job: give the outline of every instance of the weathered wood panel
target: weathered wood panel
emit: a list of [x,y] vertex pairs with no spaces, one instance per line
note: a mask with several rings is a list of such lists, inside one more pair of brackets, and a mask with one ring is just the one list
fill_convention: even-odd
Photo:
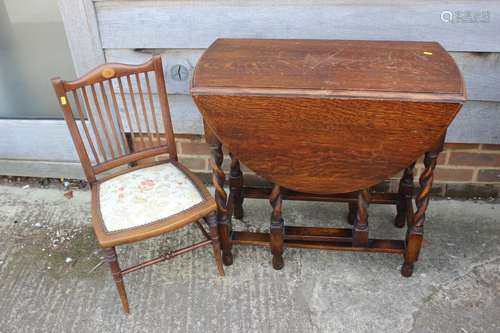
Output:
[[452,123],[448,130],[446,141],[448,142],[469,143],[487,143],[500,144],[500,103],[494,102],[482,102],[468,101],[462,108],[458,115]]
[[5,175],[33,177],[61,178],[86,179],[81,165],[78,161],[72,162],[55,162],[39,160],[10,160],[0,159],[0,175]]
[[[167,89],[170,94],[189,94],[189,88],[193,69],[204,50],[200,49],[147,49],[143,50],[123,49],[105,49],[106,62],[119,62],[133,64],[138,64],[143,63],[150,59],[152,53],[157,54],[161,54],[165,69],[165,77],[167,81]],[[455,60],[463,73],[467,88],[467,92],[469,100],[490,101],[500,101],[500,53],[451,52],[452,56]],[[180,81],[176,65],[182,65],[187,71],[187,75],[182,74]],[[156,92],[156,86],[153,82],[152,90]]]
[[72,143],[70,135],[64,120],[26,120],[0,119],[0,132],[3,134],[0,138],[0,159],[42,160],[71,161],[77,161],[78,157]]
[[500,4],[496,1],[476,0],[446,1],[406,0],[397,1],[387,0],[339,0],[321,1],[299,0],[252,0],[244,1],[222,0],[194,0],[190,1],[171,0],[167,1],[99,1],[95,3],[103,48],[207,48],[217,37],[260,38],[354,39],[438,41],[449,51],[500,51]]
[[104,62],[104,55],[99,34],[95,8],[91,0],[59,0],[59,8],[61,13],[66,34],[76,73],[79,77],[91,69]]
[[[0,158],[1,159],[40,160],[55,161],[76,161],[78,158],[64,120],[28,120],[0,119]],[[190,96],[180,95],[169,96],[169,104],[171,109],[174,128],[175,133],[203,133],[203,126],[200,115],[195,106]]]
[[468,100],[489,101],[500,101],[500,53],[480,53],[458,52],[451,52],[451,55],[455,60],[462,72],[466,85]]

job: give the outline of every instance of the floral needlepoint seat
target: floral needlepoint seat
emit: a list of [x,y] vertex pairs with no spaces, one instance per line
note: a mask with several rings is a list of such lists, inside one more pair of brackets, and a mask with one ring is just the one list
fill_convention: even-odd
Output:
[[159,221],[175,215],[196,206],[203,202],[203,198],[194,184],[180,169],[170,162],[140,169],[110,179],[99,185],[99,202],[101,215],[106,231],[111,232],[134,228]]
[[142,165],[124,173],[99,181],[92,189],[92,202],[93,222],[97,238],[102,247],[108,247],[150,237],[166,232],[173,231],[193,221],[193,217],[198,220],[215,209],[215,202],[201,181],[183,165],[173,159],[164,162]]

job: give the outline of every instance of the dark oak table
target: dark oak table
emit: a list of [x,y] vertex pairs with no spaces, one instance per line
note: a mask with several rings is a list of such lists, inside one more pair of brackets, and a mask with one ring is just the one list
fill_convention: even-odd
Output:
[[[191,93],[204,119],[207,142],[211,145],[213,179],[218,210],[219,228],[225,265],[230,265],[233,260],[231,249],[234,244],[270,247],[273,255],[273,268],[280,269],[284,264],[282,255],[285,247],[397,253],[404,255],[403,276],[410,276],[421,248],[425,218],[437,157],[442,148],[447,128],[465,101],[465,90],[462,76],[454,61],[438,43],[425,42],[323,40],[287,40],[219,39],[212,44],[200,59],[194,72]],[[284,226],[281,213],[283,200],[337,201],[350,203],[348,221],[354,226],[350,228],[328,228]],[[231,216],[243,218],[242,202],[244,198],[268,198],[273,208],[269,233],[236,232],[231,229]],[[397,208],[395,226],[408,228],[406,240],[369,239],[367,209],[369,204],[394,204]],[[273,188],[244,187],[240,162],[274,184]],[[398,193],[370,193],[369,188],[404,169]],[[230,151],[231,161],[228,196],[224,189],[225,175],[221,167],[223,160],[222,144]],[[419,178],[420,188],[414,199],[413,178],[415,161],[424,154],[425,169]]]

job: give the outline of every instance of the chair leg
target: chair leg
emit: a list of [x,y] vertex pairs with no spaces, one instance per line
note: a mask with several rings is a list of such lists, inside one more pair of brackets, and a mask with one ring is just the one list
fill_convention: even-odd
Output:
[[223,266],[221,250],[220,245],[218,229],[217,224],[217,216],[215,212],[213,212],[205,219],[209,227],[213,250],[216,263],[218,271],[221,276],[225,275]]
[[277,270],[281,270],[284,266],[284,261],[282,255],[284,251],[284,221],[281,214],[282,204],[282,195],[280,186],[274,185],[270,198],[270,202],[273,208],[273,212],[271,216],[270,228],[270,232],[271,250],[273,256],[272,261],[273,268]]
[[113,278],[115,282],[122,304],[124,311],[128,314],[130,313],[129,308],[128,298],[126,292],[124,283],[123,278],[117,257],[115,247],[110,247],[112,248],[107,248],[103,249],[105,256],[106,260],[109,264],[111,269]]

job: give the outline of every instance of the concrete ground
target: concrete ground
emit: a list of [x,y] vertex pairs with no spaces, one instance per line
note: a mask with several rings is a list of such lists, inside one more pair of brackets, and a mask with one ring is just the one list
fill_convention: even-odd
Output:
[[[426,230],[426,242],[414,275],[408,279],[401,277],[399,271],[402,259],[399,255],[350,253],[289,249],[285,251],[286,266],[281,272],[271,269],[269,251],[262,248],[234,248],[235,262],[231,267],[226,267],[226,278],[218,277],[209,247],[204,248],[126,277],[132,315],[124,316],[108,267],[100,264],[103,256],[97,249],[89,219],[89,191],[76,190],[72,199],[65,198],[61,189],[26,188],[5,185],[0,187],[0,332],[339,332],[500,332],[500,205],[493,201],[474,201],[434,200],[430,205]],[[284,216],[286,223],[300,225],[345,225],[346,205],[334,204],[284,202]],[[133,246],[123,247],[119,252],[124,266],[201,238],[197,228],[189,227],[179,232]],[[267,229],[270,208],[265,200],[247,200],[244,205],[246,216],[243,221],[235,221],[236,229]],[[394,207],[372,206],[369,210],[372,236],[402,237],[405,232],[391,227]]]

